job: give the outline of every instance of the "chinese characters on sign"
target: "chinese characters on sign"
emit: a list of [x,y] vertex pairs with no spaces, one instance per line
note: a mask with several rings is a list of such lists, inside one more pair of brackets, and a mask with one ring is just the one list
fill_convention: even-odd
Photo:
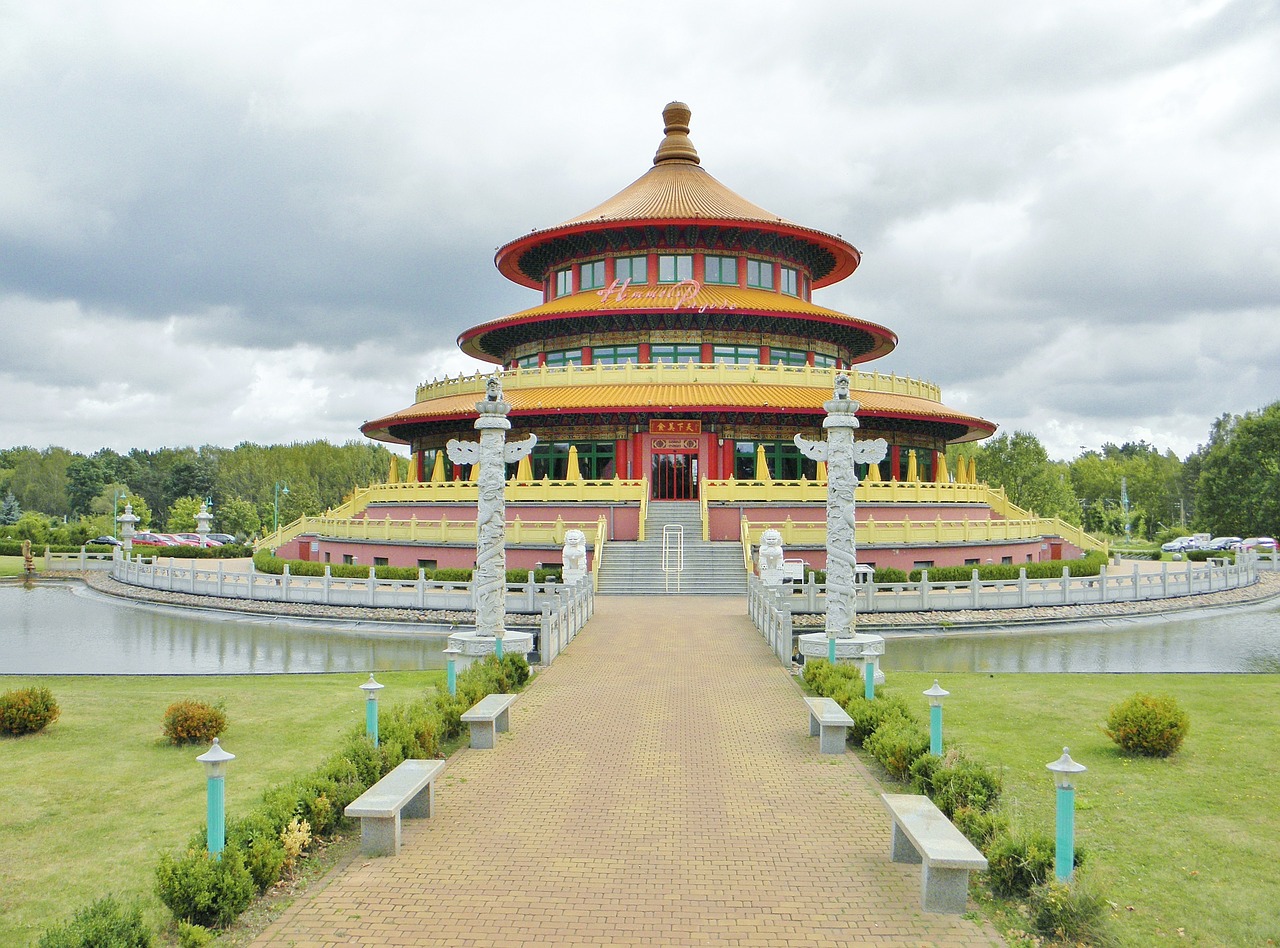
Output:
[[651,419],[649,425],[650,434],[697,434],[701,432],[701,420],[665,420]]

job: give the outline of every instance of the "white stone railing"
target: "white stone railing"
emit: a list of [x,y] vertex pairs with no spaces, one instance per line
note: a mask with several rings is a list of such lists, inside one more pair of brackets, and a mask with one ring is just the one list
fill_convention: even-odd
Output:
[[595,593],[592,578],[588,575],[574,585],[557,585],[551,596],[542,601],[540,631],[538,645],[541,665],[547,666],[563,651],[594,613]]
[[[1103,567],[1096,576],[1071,577],[1065,566],[1061,577],[1029,578],[1022,567],[1018,580],[980,580],[976,569],[968,582],[932,582],[924,570],[920,582],[859,584],[856,591],[858,613],[875,613],[1023,608],[1041,606],[1147,601],[1210,593],[1256,584],[1259,564],[1255,556],[1241,557],[1235,565],[1221,561],[1208,563],[1160,564],[1160,570],[1145,570],[1136,562],[1130,570],[1122,566]],[[787,586],[782,596],[792,613],[821,613],[825,611],[826,585],[814,582],[812,572],[805,583]]]
[[81,572],[89,570],[106,570],[111,568],[113,554],[109,552],[90,553],[82,546],[78,553],[52,553],[47,546],[44,555],[44,570],[48,572]]
[[[227,569],[222,561],[201,561],[119,556],[111,564],[112,578],[129,585],[183,594],[263,602],[428,610],[468,611],[473,608],[471,583],[427,580],[421,569],[416,580],[379,579],[371,566],[368,579],[333,577],[327,564],[323,576],[291,576],[287,563],[282,574],[259,572],[249,563],[247,569]],[[539,614],[545,601],[554,603],[560,584],[532,582],[532,572],[527,583],[508,584],[506,604],[509,612]]]
[[751,619],[768,643],[771,649],[784,667],[790,670],[794,652],[793,618],[786,597],[784,587],[766,586],[756,575],[748,573],[748,613]]

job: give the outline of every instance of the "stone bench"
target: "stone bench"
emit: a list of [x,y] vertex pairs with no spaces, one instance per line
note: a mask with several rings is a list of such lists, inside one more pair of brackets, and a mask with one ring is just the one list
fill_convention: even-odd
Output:
[[470,725],[470,747],[476,749],[493,749],[496,744],[496,733],[509,731],[509,708],[516,699],[516,694],[490,694],[478,702],[470,709],[461,715],[461,721]]
[[446,767],[443,760],[410,760],[402,762],[345,808],[346,817],[360,817],[362,851],[366,856],[398,855],[401,839],[401,818],[430,818],[434,807],[434,782]]
[[841,706],[834,699],[822,697],[805,697],[810,713],[810,736],[820,736],[819,747],[821,754],[842,754],[845,750],[847,730],[854,722]]
[[927,912],[964,914],[968,896],[968,875],[971,870],[985,870],[988,864],[987,859],[942,813],[927,797],[920,795],[898,794],[882,794],[881,798],[892,819],[890,858],[895,863],[922,863],[921,906]]

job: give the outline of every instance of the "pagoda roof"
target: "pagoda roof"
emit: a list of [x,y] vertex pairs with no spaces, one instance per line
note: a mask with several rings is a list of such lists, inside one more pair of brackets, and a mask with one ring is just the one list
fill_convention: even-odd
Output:
[[[504,388],[503,398],[511,405],[510,418],[552,416],[628,413],[647,415],[672,411],[705,413],[747,411],[757,414],[823,414],[823,402],[830,397],[830,390],[807,384],[790,385],[779,382],[714,382],[710,381],[670,382],[639,381],[619,384],[567,384]],[[859,418],[878,418],[890,422],[907,420],[942,424],[956,429],[952,441],[978,440],[995,432],[994,423],[950,409],[930,397],[889,392],[853,390],[850,396],[860,403]],[[393,429],[421,423],[474,419],[477,395],[466,390],[425,399],[390,415],[365,423],[361,429],[366,436],[387,442],[406,443]]]
[[816,305],[801,298],[767,290],[701,283],[691,280],[668,285],[622,285],[560,297],[526,310],[485,323],[467,330],[458,337],[458,345],[467,355],[486,360],[502,359],[503,347],[485,344],[505,330],[515,330],[526,324],[539,324],[539,336],[551,336],[555,332],[546,325],[549,320],[599,318],[602,323],[612,314],[679,313],[727,317],[734,313],[798,319],[828,324],[867,337],[858,361],[866,361],[886,355],[896,347],[897,335],[885,327]]
[[741,197],[701,167],[699,156],[688,136],[691,111],[684,103],[672,102],[663,110],[665,136],[653,160],[652,168],[617,194],[589,210],[555,226],[527,234],[501,247],[494,258],[500,271],[512,281],[540,289],[551,261],[582,244],[572,237],[590,231],[661,225],[677,227],[751,227],[790,238],[806,249],[798,255],[810,269],[814,288],[828,285],[849,276],[861,262],[859,252],[842,238],[794,223]]

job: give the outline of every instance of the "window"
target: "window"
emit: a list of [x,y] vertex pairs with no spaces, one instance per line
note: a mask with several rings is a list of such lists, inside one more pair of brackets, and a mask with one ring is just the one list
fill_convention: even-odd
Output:
[[674,283],[693,279],[693,259],[691,255],[661,255],[658,259],[658,283]]
[[580,276],[579,289],[583,291],[604,287],[605,265],[603,259],[589,263],[585,263],[580,266]]
[[539,364],[539,357],[537,353],[521,357],[516,360],[516,366],[522,369],[533,368],[537,368]]
[[798,296],[798,275],[796,269],[784,266],[780,268],[780,288],[782,293],[794,296]]
[[572,285],[572,273],[571,269],[565,269],[556,272],[555,277],[555,297],[560,297],[569,295],[573,292]]
[[417,568],[423,570],[431,571],[437,569],[437,560],[431,559],[417,559]]
[[582,365],[582,349],[572,349],[552,352],[547,352],[545,362],[548,367],[557,367],[569,365]]
[[[583,480],[604,480],[613,478],[615,470],[615,441],[549,442],[536,444],[530,459],[534,480],[541,480],[544,476],[554,480],[564,480],[567,474],[569,449],[572,444],[577,450],[579,471]],[[514,476],[517,464],[507,465],[508,476]]]
[[1001,561],[1002,565],[1012,565],[1013,561],[1012,556],[1002,556]]
[[708,284],[738,285],[738,259],[733,257],[713,256],[708,255],[704,258],[705,262],[705,277],[704,282]]
[[651,346],[650,359],[651,363],[696,363],[701,361],[701,346],[696,344],[688,345],[655,344]]
[[816,367],[835,367],[838,363],[838,359],[834,356],[815,352],[813,364]]
[[976,567],[980,565],[980,560],[976,558],[966,558],[964,561],[964,565],[967,566]]
[[770,354],[770,364],[776,365],[799,366],[807,366],[807,351],[777,348],[772,348]]
[[617,365],[628,363],[636,364],[639,360],[639,350],[637,344],[627,346],[603,346],[593,347],[592,354],[592,364]]
[[746,280],[747,286],[752,287],[772,290],[774,286],[773,273],[773,264],[768,262],[756,260],[747,260],[747,275]]
[[779,480],[797,480],[802,476],[812,480],[816,478],[817,462],[804,457],[792,441],[772,442],[736,441],[735,446],[734,475],[735,479],[756,480],[759,449],[763,444],[766,462],[771,478]]
[[615,263],[615,279],[624,282],[629,280],[634,283],[643,284],[648,283],[647,272],[647,258],[643,256],[616,258]]
[[718,345],[713,347],[713,361],[717,363],[738,364],[758,364],[760,355],[759,347],[737,346],[722,346]]
[[355,559],[354,555],[350,554],[343,554],[342,559],[344,565],[352,565],[355,563]]
[[387,557],[380,557],[374,556],[374,567],[384,567],[389,565]]
[[913,570],[926,570],[934,568],[934,561],[915,561],[913,565]]

